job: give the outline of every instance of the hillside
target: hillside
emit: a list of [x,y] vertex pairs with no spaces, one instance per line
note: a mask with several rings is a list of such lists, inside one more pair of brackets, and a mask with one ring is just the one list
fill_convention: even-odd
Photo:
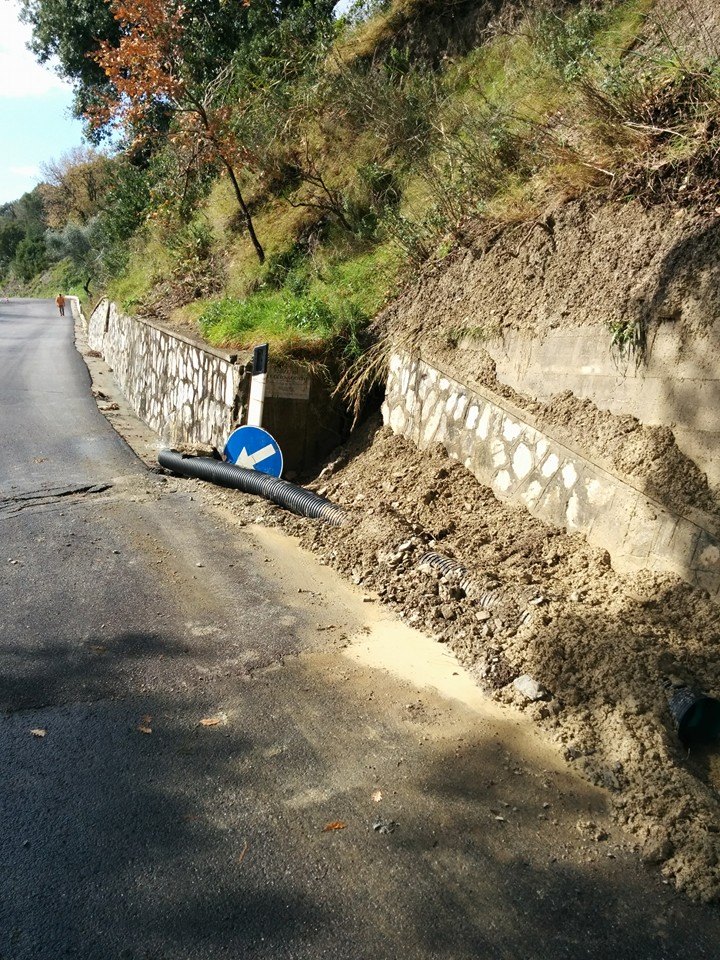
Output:
[[[92,154],[56,165],[49,183],[38,188],[48,226],[44,248],[37,224],[26,232],[34,245],[19,261],[5,257],[6,281],[19,292],[50,291],[60,285],[86,288],[93,300],[105,291],[125,309],[185,327],[216,345],[239,347],[268,338],[283,352],[341,358],[341,367],[361,356],[375,335],[367,331],[369,322],[419,270],[457,282],[457,263],[504,238],[496,255],[479,266],[487,276],[477,294],[497,300],[506,321],[522,326],[527,320],[503,305],[517,290],[538,323],[529,271],[564,219],[563,204],[584,197],[596,208],[606,202],[623,205],[632,199],[638,209],[684,207],[698,228],[714,211],[717,176],[716,146],[718,23],[708,2],[492,3],[398,0],[360,4],[352,17],[338,22],[294,5],[260,37],[238,35],[236,49],[216,50],[214,104],[238,149],[237,178],[265,259],[259,263],[233,185],[217,155],[189,156],[183,133],[144,131],[111,163]],[[598,322],[614,325],[620,338],[631,338],[636,319],[627,312],[638,297],[632,290],[610,290],[624,306],[593,313]],[[544,314],[572,323],[571,292],[546,289],[541,275]],[[84,195],[59,216],[57,202],[77,180]],[[600,273],[616,270],[609,238]],[[592,231],[576,214],[565,247],[572,248],[573,230]],[[510,259],[510,278],[504,287],[507,263],[496,273],[502,249]],[[95,176],[93,199],[87,198],[87,175]],[[481,311],[475,326],[497,323]],[[80,94],[95,87],[76,77]]]

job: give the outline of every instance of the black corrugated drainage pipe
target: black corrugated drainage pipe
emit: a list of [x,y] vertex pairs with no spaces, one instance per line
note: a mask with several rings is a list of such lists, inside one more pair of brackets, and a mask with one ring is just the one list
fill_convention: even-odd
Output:
[[265,498],[299,515],[324,520],[334,525],[339,525],[344,521],[341,508],[313,492],[284,480],[259,472],[209,458],[186,456],[170,450],[163,450],[157,456],[161,466],[175,473],[203,480]]

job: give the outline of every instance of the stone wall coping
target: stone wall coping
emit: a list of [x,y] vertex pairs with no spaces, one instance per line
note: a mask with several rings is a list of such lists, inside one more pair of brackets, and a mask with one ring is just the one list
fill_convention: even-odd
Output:
[[[132,316],[132,320],[157,330],[165,335],[182,342],[231,364],[238,364],[245,366],[252,361],[253,354],[251,350],[232,352],[226,351],[216,348],[197,338],[191,337],[155,320],[139,316]],[[109,304],[109,298],[103,296],[96,306],[93,313],[103,304]]]
[[632,478],[612,470],[590,457],[587,453],[560,440],[545,426],[539,425],[536,417],[531,413],[514,404],[506,398],[494,393],[486,387],[476,383],[469,384],[459,379],[438,364],[436,360],[430,361],[418,349],[410,350],[406,347],[398,346],[396,352],[403,353],[411,359],[417,359],[435,370],[444,377],[479,395],[486,401],[505,411],[509,415],[523,422],[548,438],[572,457],[583,459],[607,477],[623,483],[660,509],[671,513],[716,536],[720,536],[720,522],[716,518],[697,508],[687,508],[682,512],[665,504],[639,487]]

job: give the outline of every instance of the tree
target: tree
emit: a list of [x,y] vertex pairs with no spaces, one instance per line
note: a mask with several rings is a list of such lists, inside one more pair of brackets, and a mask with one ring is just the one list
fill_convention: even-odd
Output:
[[12,204],[12,216],[22,228],[29,239],[41,239],[47,226],[42,198],[39,186],[27,192]]
[[113,177],[113,162],[106,156],[91,149],[79,147],[43,165],[41,169],[44,181],[40,186],[48,227],[59,229],[69,222],[85,224],[100,211]]
[[[107,92],[107,78],[101,66],[92,56],[103,42],[116,47],[120,39],[121,26],[107,0],[18,0],[22,19],[32,27],[31,49],[42,63],[56,59],[63,75],[73,82],[76,92],[76,110],[80,116]],[[193,48],[195,80],[208,80],[254,37],[267,34],[291,14],[310,9],[321,19],[332,21],[336,0],[252,0],[251,4],[240,0],[185,0],[183,6],[185,13],[186,39]]]
[[259,261],[264,263],[265,255],[238,180],[239,171],[252,165],[252,154],[238,140],[233,131],[230,108],[224,101],[232,71],[227,65],[208,78],[209,66],[205,50],[190,41],[196,26],[193,15],[180,3],[163,0],[112,0],[111,9],[119,27],[120,39],[117,46],[104,40],[94,58],[105,72],[111,91],[87,112],[90,122],[97,128],[116,125],[128,133],[148,132],[148,120],[158,104],[168,105],[174,115],[169,140],[195,164],[218,162],[224,167],[228,175]]
[[41,239],[32,239],[25,237],[17,246],[12,266],[15,272],[20,279],[26,282],[45,269],[48,263],[45,242]]
[[20,0],[20,17],[32,27],[33,34],[30,46],[41,64],[56,59],[64,76],[73,82],[76,96],[75,111],[79,116],[106,91],[107,81],[102,69],[89,55],[97,49],[99,38],[115,43],[119,36],[118,25],[110,10],[106,0]]
[[11,220],[0,220],[0,270],[5,269],[15,256],[18,245],[24,239],[25,235],[24,230],[15,222]]
[[83,286],[88,296],[90,296],[90,283],[98,268],[102,251],[102,228],[98,217],[82,226],[70,222],[60,231],[49,230],[45,237],[47,253],[52,260],[67,259],[84,279]]

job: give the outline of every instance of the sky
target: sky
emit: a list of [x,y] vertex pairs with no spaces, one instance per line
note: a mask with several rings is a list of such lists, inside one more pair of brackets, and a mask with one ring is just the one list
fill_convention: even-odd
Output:
[[25,46],[30,38],[30,28],[20,23],[15,0],[0,0],[0,203],[16,199],[35,186],[41,177],[40,165],[82,144],[82,125],[69,114],[72,95],[69,85],[56,75],[51,67],[41,67]]

